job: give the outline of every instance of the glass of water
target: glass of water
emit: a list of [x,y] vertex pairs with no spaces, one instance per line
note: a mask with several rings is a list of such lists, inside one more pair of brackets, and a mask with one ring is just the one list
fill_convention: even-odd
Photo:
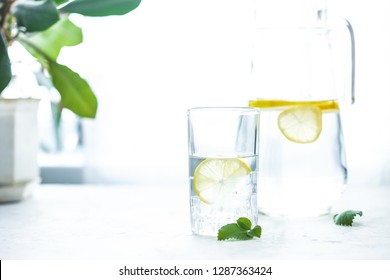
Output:
[[239,217],[245,217],[251,220],[252,224],[257,224],[258,215],[257,202],[258,141],[259,125],[259,110],[254,108],[222,107],[215,107],[211,108],[195,108],[188,110],[189,175],[190,187],[190,210],[192,233],[199,235],[216,236],[219,228],[226,224],[235,222]]

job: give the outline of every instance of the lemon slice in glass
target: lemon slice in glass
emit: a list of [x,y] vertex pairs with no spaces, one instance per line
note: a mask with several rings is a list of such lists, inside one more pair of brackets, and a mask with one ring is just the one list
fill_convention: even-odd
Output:
[[317,106],[305,105],[298,105],[287,109],[281,112],[278,117],[278,125],[280,130],[286,138],[290,140],[297,143],[311,143],[317,140],[321,132],[322,128],[322,111]]
[[247,184],[248,175],[251,171],[249,166],[238,158],[209,158],[201,162],[194,171],[194,189],[200,200],[208,204],[211,204],[217,201],[222,196],[237,193],[241,188]]

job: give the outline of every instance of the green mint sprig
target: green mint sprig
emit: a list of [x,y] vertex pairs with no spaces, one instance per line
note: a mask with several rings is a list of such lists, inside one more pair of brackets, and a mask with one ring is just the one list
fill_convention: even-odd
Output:
[[218,232],[218,240],[227,240],[231,239],[240,240],[248,240],[252,239],[256,237],[260,238],[262,230],[260,226],[258,225],[252,228],[252,224],[250,220],[248,218],[242,217],[238,219],[236,223],[233,223],[225,225],[220,228]]
[[362,216],[364,212],[360,211],[348,210],[338,214],[334,215],[333,218],[334,222],[336,225],[345,226],[352,226],[353,221],[356,215]]

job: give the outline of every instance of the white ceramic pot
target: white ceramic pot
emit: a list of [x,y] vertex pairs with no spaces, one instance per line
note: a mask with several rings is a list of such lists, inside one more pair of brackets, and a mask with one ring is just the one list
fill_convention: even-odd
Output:
[[39,168],[37,160],[38,150],[38,134],[37,113],[39,100],[30,98],[26,98],[8,99],[0,97],[0,202],[18,201],[30,195],[34,186],[39,183]]

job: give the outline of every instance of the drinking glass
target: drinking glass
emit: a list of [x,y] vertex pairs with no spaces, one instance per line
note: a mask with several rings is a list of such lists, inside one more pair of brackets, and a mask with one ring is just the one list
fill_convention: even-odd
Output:
[[245,217],[251,220],[252,224],[257,224],[258,215],[257,202],[258,141],[259,125],[259,110],[255,108],[221,107],[195,108],[188,110],[189,175],[190,189],[190,213],[192,232],[198,235],[216,236],[219,228],[226,224],[235,222],[239,217]]

